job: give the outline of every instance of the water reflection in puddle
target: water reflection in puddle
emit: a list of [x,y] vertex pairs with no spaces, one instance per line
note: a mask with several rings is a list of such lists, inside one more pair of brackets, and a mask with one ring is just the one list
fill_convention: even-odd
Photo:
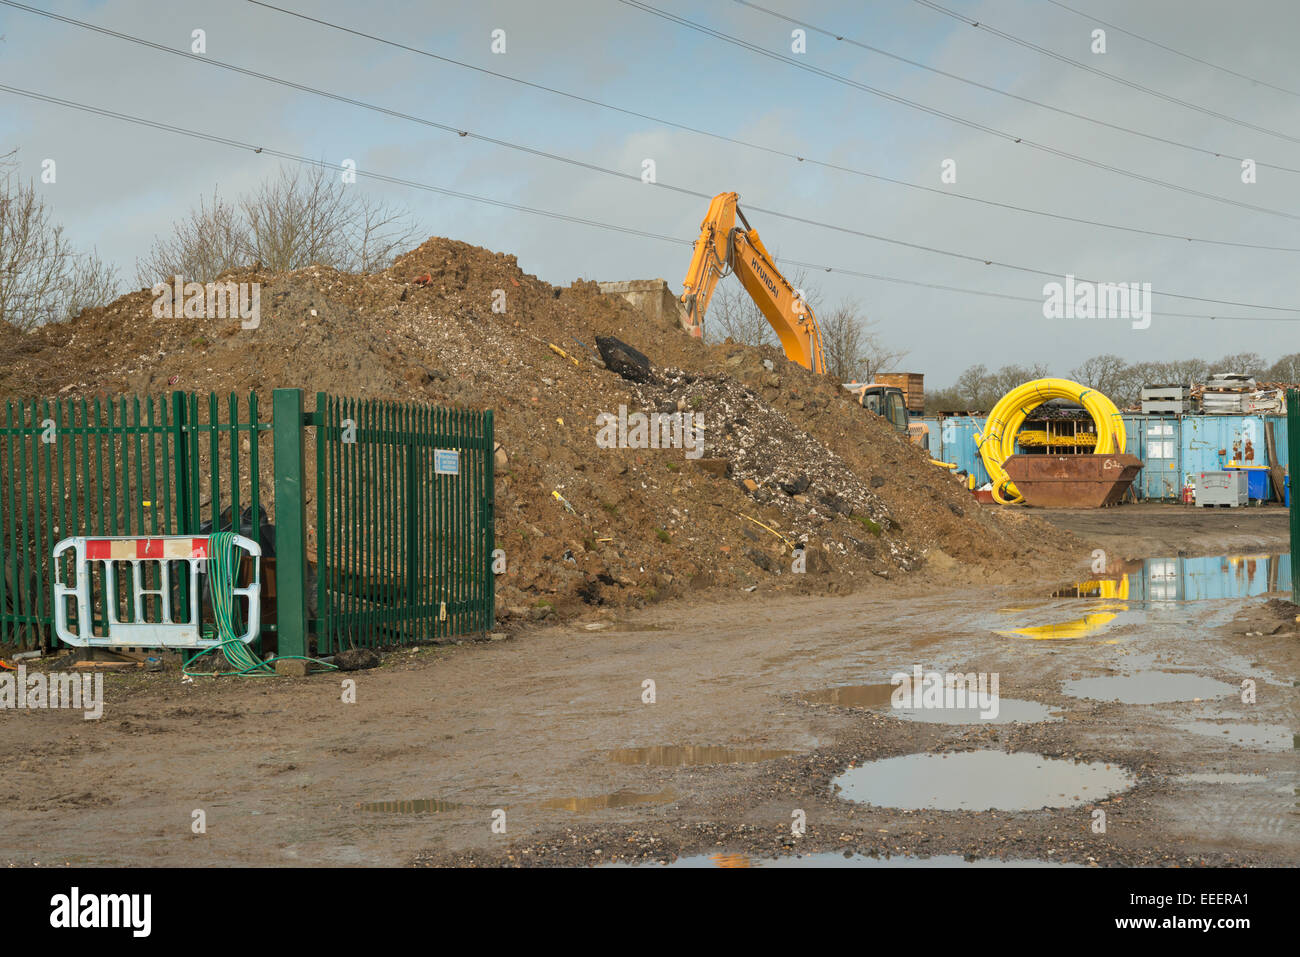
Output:
[[610,760],[616,763],[625,764],[664,766],[689,766],[761,762],[794,755],[797,751],[773,749],[741,748],[714,746],[681,746],[673,745],[618,749],[610,753]]
[[885,711],[901,719],[926,723],[961,724],[982,724],[1035,723],[1061,720],[1060,715],[1048,706],[1035,702],[1003,698],[998,698],[995,715],[976,708],[893,708],[892,697],[897,688],[889,683],[865,685],[833,687],[800,694],[803,699],[812,703]]
[[854,802],[892,808],[950,810],[1026,810],[1067,807],[1095,801],[1134,786],[1134,776],[1114,765],[1049,758],[1038,754],[978,751],[947,754],[915,754],[875,761],[842,773],[831,782],[842,797]]
[[553,799],[543,802],[541,806],[548,809],[565,810],[574,812],[593,811],[644,804],[666,803],[676,799],[676,793],[669,789],[658,793],[646,794],[623,791],[588,797],[570,797]]
[[1067,681],[1063,687],[1063,693],[1075,697],[1129,704],[1146,704],[1193,701],[1199,699],[1211,699],[1233,694],[1238,690],[1233,686],[1217,680],[1190,674],[1158,671],[1145,671],[1127,675],[1084,678]]
[[888,683],[833,687],[805,693],[801,696],[810,703],[828,704],[845,707],[872,709],[890,705],[895,687]]
[[1278,554],[1246,554],[1191,558],[1171,557],[1119,563],[1093,581],[1080,582],[1053,592],[1053,597],[1077,597],[1155,602],[1174,601],[1192,601],[1252,597],[1291,589],[1290,553]]
[[1003,860],[995,858],[968,860],[956,855],[937,855],[929,857],[915,857],[902,855],[880,856],[825,852],[770,858],[755,858],[745,854],[723,853],[682,857],[670,862],[647,862],[638,866],[660,866],[686,868],[932,868],[959,867],[990,868],[1022,867],[1038,868],[1051,867],[1074,867],[1080,865],[1034,860]]
[[1192,558],[1154,558],[1137,561],[1111,562],[1104,573],[1054,589],[1047,597],[1058,602],[1000,608],[997,613],[1065,618],[1039,624],[1031,618],[1015,630],[990,623],[994,631],[1005,637],[1050,641],[1102,637],[1117,619],[1129,624],[1142,624],[1149,613],[1180,602],[1248,598],[1291,589],[1289,554],[1245,554]]
[[998,633],[1006,637],[1028,638],[1034,640],[1045,640],[1080,639],[1097,634],[1116,618],[1118,614],[1107,612],[1099,612],[1085,615],[1065,621],[1036,626],[1027,626],[1017,629],[999,631]]
[[358,806],[361,811],[395,813],[437,813],[460,809],[466,805],[436,799],[418,799],[414,800],[404,800],[363,803]]

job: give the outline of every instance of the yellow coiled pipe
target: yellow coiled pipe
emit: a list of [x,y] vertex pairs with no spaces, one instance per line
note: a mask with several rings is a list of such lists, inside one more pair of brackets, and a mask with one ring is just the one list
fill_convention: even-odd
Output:
[[1005,460],[1014,454],[1017,434],[1030,413],[1044,402],[1053,399],[1063,399],[1078,403],[1088,412],[1097,427],[1098,437],[1094,453],[1102,455],[1124,453],[1126,438],[1121,414],[1111,400],[1100,392],[1073,381],[1059,378],[1042,378],[1025,383],[1005,394],[990,413],[983,432],[974,436],[985,468],[991,479],[994,499],[1001,504],[1017,504],[1024,500],[1003,467]]

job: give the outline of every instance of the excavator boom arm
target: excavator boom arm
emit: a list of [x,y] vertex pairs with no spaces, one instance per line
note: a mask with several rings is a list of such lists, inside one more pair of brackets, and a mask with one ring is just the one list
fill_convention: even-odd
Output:
[[[721,193],[713,199],[701,230],[683,286],[682,300],[686,308],[687,329],[693,335],[702,336],[704,316],[719,280],[729,271],[733,271],[777,335],[788,358],[815,372],[826,372],[819,327],[811,308],[777,268],[758,235],[749,225],[738,207],[738,193]],[[734,225],[738,217],[744,228]]]

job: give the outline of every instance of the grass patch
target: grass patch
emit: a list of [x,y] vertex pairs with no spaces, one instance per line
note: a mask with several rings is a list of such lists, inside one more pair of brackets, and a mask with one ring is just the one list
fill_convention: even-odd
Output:
[[865,516],[854,514],[851,517],[858,522],[874,536],[879,536],[882,532],[882,526],[870,518]]

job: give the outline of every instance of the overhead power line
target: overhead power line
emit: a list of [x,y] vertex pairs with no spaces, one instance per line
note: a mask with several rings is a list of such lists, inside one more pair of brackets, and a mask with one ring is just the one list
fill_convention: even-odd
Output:
[[1007,132],[918,102],[776,52],[636,0],[617,0],[624,4],[751,51],[757,54],[891,101],[1003,139],[1089,166],[1150,184],[1160,186],[1214,201],[1292,219],[1300,219],[1297,215],[1250,204],[1183,186],[1085,157],[1079,154]]
[[[440,130],[463,137],[470,137],[500,146],[644,185],[649,185],[703,200],[712,200],[712,193],[655,181],[644,184],[640,176],[577,159],[461,129],[457,127],[383,107],[224,62],[213,57],[170,48],[154,42],[75,19],[47,13],[10,0],[0,0],[4,4],[26,10],[119,39],[210,66],[216,67],[336,101]],[[767,208],[747,203],[749,209],[775,217],[823,229],[955,259],[1056,279],[1066,274],[1070,270],[1047,270],[909,241]],[[1296,312],[1300,309],[1185,294],[1163,289],[1153,291],[1165,296],[1192,301],[1281,312]],[[1098,281],[1082,277],[1086,281]]]
[[[1300,247],[1252,243],[1169,232],[1090,219],[979,197],[953,190],[920,184],[853,167],[818,159],[768,145],[752,142],[658,116],[626,108],[475,65],[332,22],[257,0],[247,2],[331,29],[458,67],[474,71],[551,94],[727,143],[819,167],[959,200],[1065,222],[1185,242],[1279,252],[1300,252]],[[1273,167],[1279,169],[1300,173],[1300,168]]]
[[[1106,128],[1212,157],[1242,162],[1246,157],[1194,145],[1098,118],[1050,104],[940,69],[857,40],[834,31],[746,0],[734,0],[738,4],[833,39],[958,82],[1066,116]],[[1251,158],[1257,167],[1297,173],[1300,169],[1278,165]]]
[[[199,131],[0,83],[0,91],[98,116],[212,143],[262,156],[273,157],[317,168],[332,168],[321,160],[225,136]],[[650,231],[464,192],[409,179],[357,168],[355,174],[369,179],[556,220],[684,246],[694,246],[691,241]],[[794,260],[778,258],[789,265],[919,287],[1040,304],[1040,299],[913,280]],[[1153,310],[1153,315],[1177,318],[1241,321],[1295,321],[1300,317],[1260,316],[1235,316],[1185,313]]]
[[982,21],[976,20],[941,5],[933,0],[912,0],[918,4],[1056,60],[1084,71],[1168,102],[1233,124],[1295,143],[1300,143],[1300,137],[1259,125],[1174,96],[1074,59],[1020,37],[1001,31]]
[[1047,2],[1088,20],[1102,25],[1111,30],[1134,38],[1178,56],[1255,84],[1294,96],[1300,97],[1300,92],[1231,69],[1165,44],[1122,27],[1070,6],[1058,0],[1047,0]]

